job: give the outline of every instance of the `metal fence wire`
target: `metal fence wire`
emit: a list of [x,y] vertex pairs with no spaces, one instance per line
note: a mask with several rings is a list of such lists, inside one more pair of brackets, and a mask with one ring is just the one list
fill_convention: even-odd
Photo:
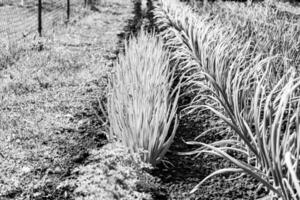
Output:
[[0,0],[0,42],[11,41],[16,41],[24,39],[34,35],[42,35],[42,34],[52,30],[55,24],[63,22],[63,23],[67,23],[69,19],[74,15],[74,10],[80,7],[92,5],[96,1],[90,0]]

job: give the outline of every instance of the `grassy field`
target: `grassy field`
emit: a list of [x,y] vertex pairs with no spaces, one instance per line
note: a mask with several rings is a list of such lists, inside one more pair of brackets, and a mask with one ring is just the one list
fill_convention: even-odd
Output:
[[[33,37],[37,37],[38,24],[38,20],[37,16],[38,8],[36,1],[24,1],[24,5],[20,5],[20,1],[7,1],[0,5],[0,30],[1,44],[8,46],[15,42],[23,42],[27,41],[32,40]],[[50,1],[43,1],[42,4],[43,8],[42,13],[42,24],[43,34],[49,35],[53,33],[56,24],[65,24],[67,20],[67,7],[66,2],[62,0],[56,1],[48,0]],[[77,14],[84,9],[82,9],[84,5],[82,1],[77,0],[75,1],[71,1],[70,6],[71,20],[81,15]]]
[[[77,185],[70,186],[70,187],[58,185],[69,177],[72,179],[71,171],[82,163],[90,153],[90,149],[94,149],[94,153],[98,156],[97,149],[106,143],[105,125],[100,120],[101,113],[97,105],[102,102],[106,92],[107,79],[118,46],[119,39],[117,35],[121,33],[126,24],[126,20],[131,17],[132,4],[128,1],[119,2],[115,1],[104,2],[103,0],[98,12],[86,10],[78,11],[76,19],[67,26],[57,24],[52,35],[18,44],[23,48],[16,55],[19,59],[13,59],[11,63],[3,63],[4,69],[0,71],[0,94],[1,98],[0,105],[0,147],[1,151],[0,178],[0,199],[75,199],[73,192]],[[102,150],[101,155],[110,155],[114,150]],[[109,189],[104,190],[109,196]],[[110,163],[104,163],[104,167]]]

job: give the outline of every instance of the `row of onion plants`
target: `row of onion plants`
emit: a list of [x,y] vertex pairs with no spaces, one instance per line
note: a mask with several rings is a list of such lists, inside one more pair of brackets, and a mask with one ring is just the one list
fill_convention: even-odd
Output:
[[[235,15],[219,8],[221,14],[209,12],[195,13],[193,9],[177,1],[164,0],[157,5],[155,11],[156,23],[159,28],[167,46],[173,51],[173,57],[180,61],[179,70],[187,77],[185,83],[198,92],[192,104],[187,108],[188,112],[201,112],[209,110],[225,122],[218,130],[229,130],[227,139],[207,144],[196,141],[188,142],[192,144],[199,144],[200,146],[197,150],[187,153],[199,155],[205,153],[221,156],[234,164],[238,167],[219,170],[210,175],[195,187],[192,193],[205,181],[216,174],[232,172],[246,173],[257,179],[260,183],[270,191],[270,197],[287,200],[300,198],[300,184],[299,179],[300,167],[299,163],[300,155],[300,80],[297,68],[299,64],[297,46],[300,42],[298,26],[282,24],[275,26],[271,25],[278,22],[274,16],[266,16],[267,19],[274,20],[267,24],[260,21],[254,21],[242,15]],[[228,152],[236,152],[246,158],[242,160],[234,157]],[[292,44],[288,39],[292,39]]]

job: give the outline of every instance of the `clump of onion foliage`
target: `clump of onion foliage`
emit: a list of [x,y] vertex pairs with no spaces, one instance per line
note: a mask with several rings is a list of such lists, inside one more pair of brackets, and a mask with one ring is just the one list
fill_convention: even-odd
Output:
[[169,53],[164,48],[163,42],[152,34],[142,31],[135,37],[131,38],[125,46],[125,54],[120,56],[112,74],[108,106],[108,110],[110,126],[110,138],[117,137],[123,144],[129,148],[130,152],[140,153],[143,161],[150,163],[154,166],[162,160],[173,140],[178,123],[177,120],[176,110],[179,93],[179,89],[173,87],[174,77],[174,73],[169,66]]

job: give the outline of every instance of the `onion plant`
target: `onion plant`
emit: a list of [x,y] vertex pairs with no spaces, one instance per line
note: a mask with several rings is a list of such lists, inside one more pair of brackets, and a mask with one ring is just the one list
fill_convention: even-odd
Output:
[[120,56],[112,74],[110,92],[108,104],[108,109],[110,125],[111,129],[110,134],[111,138],[117,137],[131,152],[140,153],[144,161],[155,165],[162,160],[173,140],[177,126],[178,125],[176,111],[179,92],[179,85],[173,89],[174,73],[169,66],[169,53],[164,48],[163,42],[152,34],[141,31],[136,38],[131,38],[125,46],[125,54]]
[[[207,108],[212,111],[224,121],[239,137],[232,137],[223,141],[218,141],[211,144],[205,144],[198,142],[190,142],[190,144],[199,144],[204,146],[189,154],[209,153],[224,157],[238,166],[241,170],[233,169],[223,169],[215,172],[207,178],[219,173],[243,171],[249,174],[258,180],[271,191],[271,194],[284,199],[299,199],[299,192],[294,189],[299,187],[299,177],[295,174],[299,174],[300,169],[298,164],[300,149],[299,115],[300,98],[299,100],[300,79],[288,74],[281,79],[271,90],[266,86],[270,75],[269,70],[265,71],[262,69],[264,64],[260,63],[251,70],[246,70],[242,73],[233,81],[232,88],[233,93],[231,99],[233,103],[231,109],[227,109],[228,103],[222,95],[219,96],[214,93],[208,97],[223,108],[223,112],[216,109],[215,104],[207,105],[195,105],[190,107],[200,107]],[[228,151],[234,151],[243,155],[247,158],[247,162],[236,159],[228,154]],[[249,100],[252,100],[249,107],[242,105]],[[286,157],[293,157],[293,163],[289,163]],[[209,80],[217,84],[208,74],[205,74]],[[214,88],[211,90],[218,90],[221,88]],[[205,178],[196,188],[206,180]],[[222,94],[224,91],[218,91]],[[291,166],[289,171],[286,170]],[[253,71],[258,69],[259,67],[259,71]]]

